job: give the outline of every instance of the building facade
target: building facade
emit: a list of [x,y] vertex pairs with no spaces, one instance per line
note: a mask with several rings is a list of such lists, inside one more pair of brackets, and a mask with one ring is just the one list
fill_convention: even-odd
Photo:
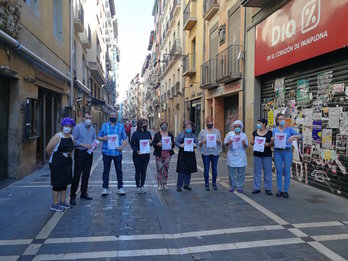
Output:
[[287,124],[303,134],[303,140],[294,146],[293,153],[292,174],[293,178],[306,184],[320,188],[339,195],[348,196],[347,174],[348,166],[347,141],[348,135],[347,120],[348,114],[347,110],[348,98],[347,88],[348,80],[348,53],[347,49],[348,39],[344,22],[348,8],[348,1],[325,1],[321,0],[311,1],[291,0],[293,1],[241,1],[247,9],[247,35],[245,83],[246,89],[246,129],[250,137],[258,118],[263,117],[268,119],[270,128],[274,126],[276,113],[283,113],[287,119]]

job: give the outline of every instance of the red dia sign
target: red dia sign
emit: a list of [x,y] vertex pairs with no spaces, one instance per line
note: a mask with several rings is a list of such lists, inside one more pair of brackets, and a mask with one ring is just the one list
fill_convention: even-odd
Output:
[[255,57],[255,77],[271,71],[326,53],[348,46],[348,0],[292,0],[261,23],[256,26]]

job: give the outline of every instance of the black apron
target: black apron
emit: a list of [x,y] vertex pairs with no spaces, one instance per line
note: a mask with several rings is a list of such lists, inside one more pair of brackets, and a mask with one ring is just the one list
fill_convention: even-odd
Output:
[[[184,148],[180,148],[178,154],[178,158],[176,172],[181,173],[187,173],[185,174],[197,172],[197,164],[196,160],[195,151],[191,152],[188,152],[184,151]],[[184,138],[180,141],[180,145],[181,144],[184,142]]]
[[72,152],[74,147],[72,138],[65,138],[61,137],[60,143],[58,149],[53,153],[52,158],[52,163],[50,163],[51,177],[51,185],[54,187],[63,187],[71,184],[72,178]]

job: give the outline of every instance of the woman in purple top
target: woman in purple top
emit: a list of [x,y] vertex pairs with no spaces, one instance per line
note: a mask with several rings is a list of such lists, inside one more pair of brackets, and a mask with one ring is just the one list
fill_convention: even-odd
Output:
[[[292,161],[293,154],[292,153],[292,142],[303,137],[291,127],[286,127],[285,119],[282,113],[278,113],[276,117],[276,121],[277,127],[273,129],[272,134],[272,140],[274,143],[274,161],[276,169],[277,175],[276,175],[278,191],[276,195],[278,197],[288,198],[289,196],[288,191],[290,183],[290,172]],[[282,178],[284,172],[284,189],[282,192]]]

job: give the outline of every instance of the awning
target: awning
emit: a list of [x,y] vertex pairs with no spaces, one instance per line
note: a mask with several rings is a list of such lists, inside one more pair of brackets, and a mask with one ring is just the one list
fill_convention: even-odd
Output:
[[89,96],[91,92],[83,83],[76,79],[74,79],[74,87],[77,88],[86,93],[87,93]]

